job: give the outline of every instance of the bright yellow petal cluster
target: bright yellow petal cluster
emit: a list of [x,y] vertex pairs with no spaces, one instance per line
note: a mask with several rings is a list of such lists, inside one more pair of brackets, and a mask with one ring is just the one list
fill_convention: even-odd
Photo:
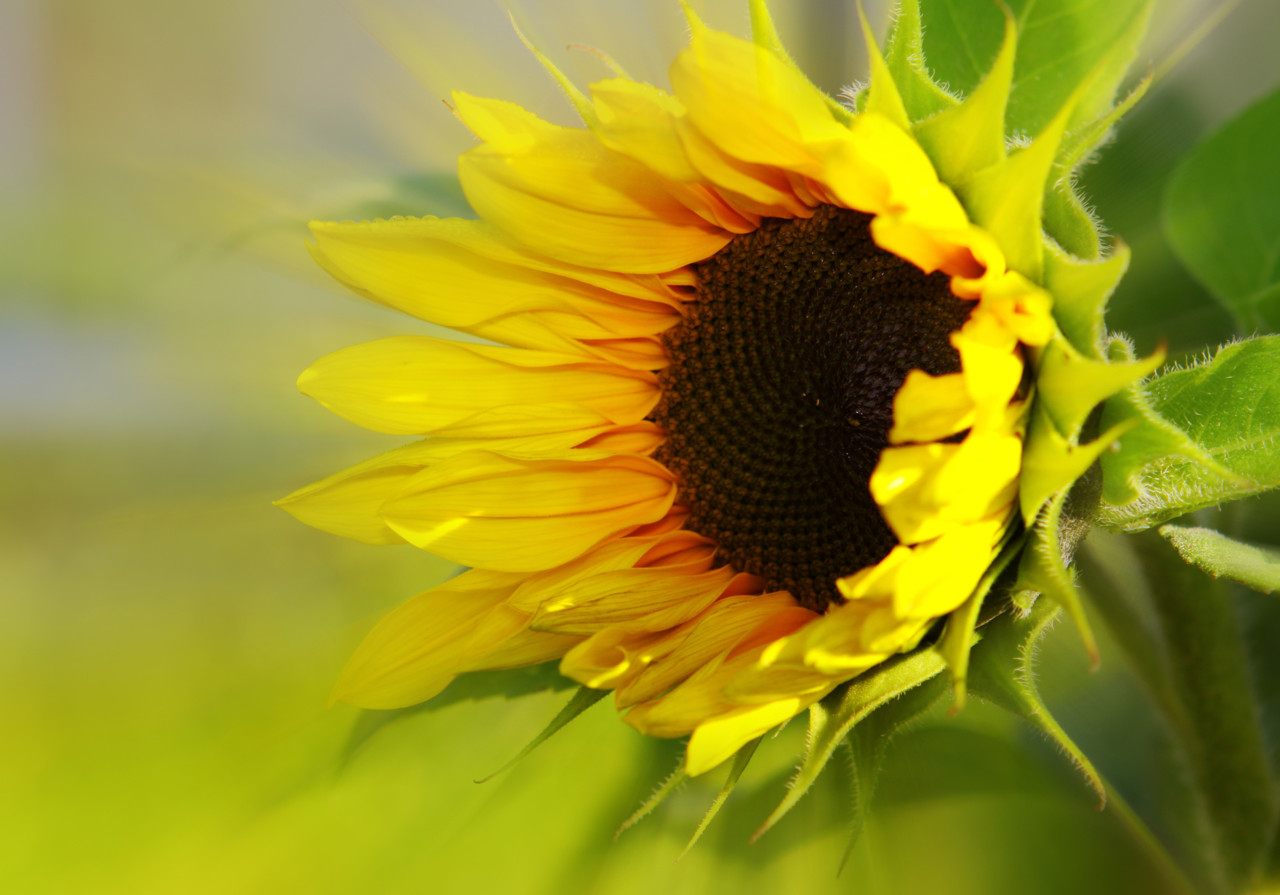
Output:
[[[481,222],[432,219],[313,225],[316,259],[342,283],[376,301],[499,345],[403,336],[339,351],[302,374],[300,387],[335,412],[377,431],[431,436],[301,490],[281,503],[306,523],[372,543],[411,543],[474,569],[404,604],[375,627],[343,673],[334,698],[369,707],[397,707],[430,698],[459,673],[562,658],[561,672],[591,687],[613,689],[629,723],[657,737],[690,735],[688,772],[702,773],[851,678],[917,643],[936,621],[968,600],[1018,516],[1016,511],[1030,400],[1027,353],[1051,341],[1051,297],[999,227],[979,226],[934,164],[882,76],[858,114],[837,107],[775,51],[692,23],[692,40],[672,66],[672,93],[619,77],[592,86],[585,130],[554,126],[507,102],[455,95],[456,113],[482,142],[460,159],[460,181]],[[819,615],[715,559],[715,544],[687,530],[675,477],[652,457],[664,434],[646,419],[661,396],[657,372],[668,364],[660,335],[681,322],[681,306],[696,298],[695,265],[768,218],[806,217],[823,204],[870,213],[876,245],[928,271],[948,274],[955,294],[974,303],[966,323],[950,337],[962,369],[940,377],[913,370],[896,396],[891,441],[869,483],[898,544],[882,561],[838,581],[844,601]]]

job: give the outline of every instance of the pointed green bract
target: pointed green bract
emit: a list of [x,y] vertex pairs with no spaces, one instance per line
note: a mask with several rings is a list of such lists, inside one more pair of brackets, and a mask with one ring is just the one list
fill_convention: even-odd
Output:
[[1076,444],[1059,433],[1042,401],[1038,401],[1033,408],[1026,445],[1023,455],[1019,494],[1020,505],[1024,521],[1030,525],[1040,510],[1053,496],[1063,492],[1115,444],[1118,438],[1138,423],[1122,419],[1093,441],[1083,445]]
[[923,53],[921,13],[919,0],[901,0],[886,45],[886,63],[897,85],[911,121],[919,121],[956,104],[957,100],[932,78],[926,66]]
[[845,741],[850,754],[850,770],[852,813],[848,841],[841,863],[841,868],[848,861],[868,818],[880,772],[890,743],[895,736],[939,702],[948,690],[943,675],[937,675],[908,690],[888,704],[872,712],[852,729]]
[[1106,802],[1106,788],[1097,770],[1056,721],[1046,707],[1035,683],[1034,659],[1039,642],[1059,612],[1058,605],[1040,598],[1025,617],[1008,612],[985,626],[983,641],[974,648],[970,672],[970,691],[973,696],[995,704],[1028,721],[1057,745],[1079,770],[1102,804]]
[[511,24],[520,40],[543,66],[561,88],[587,127],[596,128],[599,124],[599,120],[591,100],[544,54],[525,36],[516,23],[513,15],[509,15]]
[[758,747],[762,737],[758,737],[741,748],[735,754],[726,782],[710,806],[687,844],[677,857],[677,862],[690,851],[700,838],[734,789]]
[[685,762],[683,757],[674,769],[635,812],[625,820],[614,834],[615,841],[624,832],[633,826],[649,814],[663,802],[688,778],[684,770]]
[[859,111],[882,115],[909,133],[911,126],[910,119],[898,88],[884,58],[859,0],[857,10],[867,49],[869,61],[869,84],[860,97]]
[[1012,18],[1007,18],[1004,40],[992,68],[981,83],[961,104],[952,106],[915,126],[917,139],[933,161],[941,179],[955,186],[965,183],[978,172],[998,164],[1005,158],[1004,117],[1012,82],[1013,68],[1017,45],[1017,31]]
[[[1116,92],[1144,34],[1152,5],[1151,0],[1008,0],[1019,28],[1019,48],[1006,126],[1008,134],[1038,134],[1072,94],[1092,74],[1097,73],[1067,126],[1072,130],[1109,110]],[[985,75],[1002,41],[1003,17],[999,5],[988,0],[921,0],[925,54],[935,79],[963,95],[972,91]]]
[[969,659],[972,647],[979,639],[976,627],[986,597],[1010,563],[1022,550],[1026,542],[1025,532],[1011,526],[1005,534],[996,558],[984,574],[974,592],[960,608],[951,613],[937,647],[948,666],[952,683],[953,702],[950,713],[955,714],[964,708],[967,698],[967,682]]
[[605,690],[595,690],[584,686],[579,688],[569,702],[536,737],[521,750],[518,754],[497,770],[476,782],[485,782],[513,766],[526,757],[582,713],[609,693]]
[[1117,244],[1108,258],[1098,261],[1084,261],[1069,257],[1051,246],[1045,253],[1045,285],[1054,297],[1053,314],[1063,334],[1079,352],[1089,357],[1102,358],[1104,331],[1103,317],[1107,302],[1128,268],[1131,253],[1125,244]]
[[753,836],[753,842],[777,823],[803,796],[814,783],[840,744],[854,727],[871,713],[883,706],[892,713],[892,700],[936,676],[945,668],[946,662],[935,649],[925,649],[887,661],[843,685],[811,707],[808,744],[801,766],[792,780],[788,794]]
[[1102,425],[1129,419],[1139,423],[1121,442],[1117,451],[1103,455],[1104,488],[1100,522],[1126,531],[1148,528],[1188,512],[1280,487],[1280,356],[1280,336],[1268,336],[1224,346],[1210,361],[1171,371],[1130,389],[1107,402]]
[[1280,265],[1276,265],[1276,247],[1280,242],[1280,165],[1275,164],[1280,138],[1280,90],[1276,90],[1215,133],[1186,157],[1170,182],[1164,209],[1165,230],[1180,259],[1223,305],[1230,310],[1242,328],[1280,329]]
[[1092,628],[1083,607],[1073,571],[1068,569],[1060,534],[1060,521],[1067,494],[1064,490],[1048,503],[1033,528],[1020,562],[1016,588],[1023,591],[1035,591],[1063,608],[1075,626],[1093,666],[1098,664],[1099,656]]
[[1107,363],[1086,358],[1060,335],[1056,335],[1042,351],[1036,382],[1045,408],[1059,432],[1071,440],[1078,436],[1088,416],[1099,403],[1129,385],[1149,375],[1164,363],[1164,351],[1157,351],[1152,357],[1139,361],[1122,361]]
[[[792,67],[804,80],[817,89],[806,73],[796,64],[785,47],[777,31],[768,7],[767,0],[749,0],[749,7],[753,42],[759,47],[773,53]],[[828,107],[837,121],[848,123],[852,118],[852,111],[824,93]]]
[[1045,231],[1063,248],[1080,259],[1093,260],[1102,256],[1103,244],[1099,223],[1076,187],[1075,181],[1080,169],[1089,159],[1090,155],[1109,135],[1119,120],[1133,108],[1152,82],[1149,76],[1141,82],[1119,104],[1093,121],[1067,134],[1059,150],[1045,202]]
[[1187,528],[1166,524],[1158,530],[1178,551],[1187,562],[1197,566],[1214,578],[1227,578],[1263,593],[1274,593],[1280,590],[1280,549],[1259,546],[1237,541],[1209,528]]

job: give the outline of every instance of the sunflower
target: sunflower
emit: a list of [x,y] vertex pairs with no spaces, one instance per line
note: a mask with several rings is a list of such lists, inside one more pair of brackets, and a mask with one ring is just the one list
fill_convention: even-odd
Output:
[[346,419],[384,433],[427,436],[285,497],[283,507],[309,525],[372,544],[413,544],[471,569],[403,604],[375,626],[340,676],[334,699],[369,708],[397,708],[432,698],[461,673],[559,661],[561,673],[592,689],[611,690],[627,724],[656,737],[688,737],[686,773],[701,774],[857,676],[935,639],[944,623],[959,634],[953,671],[962,682],[965,654],[994,574],[1018,557],[1021,592],[1046,591],[1079,617],[1061,547],[1060,514],[1071,485],[1120,432],[1081,441],[1095,405],[1150,369],[1154,362],[1107,363],[1093,319],[1126,265],[1123,249],[1106,257],[1070,181],[1075,166],[1119,114],[1083,118],[1074,95],[1033,140],[1007,142],[1003,126],[1017,40],[1013,22],[987,78],[963,101],[926,81],[918,64],[890,66],[872,40],[870,85],[843,104],[818,91],[783,51],[762,2],[752,3],[753,41],[709,29],[690,12],[691,42],[673,62],[670,93],[618,73],[581,93],[555,70],[586,127],[556,127],[505,101],[454,94],[453,109],[481,142],[459,160],[460,182],[479,220],[425,218],[312,224],[314,258],[335,278],[366,298],[476,338],[470,341],[403,335],[345,349],[320,360],[299,378],[300,389]]

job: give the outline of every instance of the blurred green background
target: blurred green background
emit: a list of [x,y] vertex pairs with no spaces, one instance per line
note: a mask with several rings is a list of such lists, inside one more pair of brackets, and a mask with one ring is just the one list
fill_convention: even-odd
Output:
[[[312,270],[303,245],[306,219],[466,212],[452,178],[454,156],[471,141],[439,100],[450,87],[506,97],[567,123],[570,111],[512,33],[504,7],[488,2],[346,4],[284,0],[181,4],[148,0],[7,0],[0,12],[0,627],[0,879],[10,892],[721,892],[1169,892],[1159,855],[1115,806],[1101,813],[1064,759],[1020,725],[984,707],[929,718],[895,744],[872,820],[840,876],[846,784],[839,771],[757,845],[746,839],[782,795],[803,736],[800,722],[766,743],[721,817],[687,858],[674,863],[722,776],[691,785],[615,843],[612,833],[678,761],[678,746],[637,736],[602,703],[512,771],[478,786],[556,712],[565,694],[459,702],[388,725],[343,763],[355,711],[325,706],[328,688],[349,651],[381,612],[456,570],[416,550],[359,546],[303,527],[269,504],[288,491],[391,446],[298,396],[292,381],[313,359],[342,346],[424,326],[347,297]],[[1135,250],[1134,270],[1114,302],[1113,325],[1132,331],[1145,351],[1166,338],[1177,355],[1231,336],[1230,321],[1176,263],[1158,227],[1162,187],[1180,155],[1280,79],[1274,48],[1280,17],[1271,0],[1247,0],[1158,84],[1087,179],[1101,215]],[[1045,694],[1062,721],[1159,836],[1180,792],[1161,732],[1114,648],[1094,675],[1066,626],[1052,633],[1042,660]],[[593,58],[560,50],[574,41],[606,48],[635,75],[659,82],[685,31],[675,2],[528,2],[507,4],[529,36],[584,82],[601,75]],[[834,90],[864,72],[851,3],[774,3],[782,34],[821,86]],[[1159,3],[1146,59],[1158,66],[1218,3]],[[715,25],[745,33],[745,2],[697,3]]]

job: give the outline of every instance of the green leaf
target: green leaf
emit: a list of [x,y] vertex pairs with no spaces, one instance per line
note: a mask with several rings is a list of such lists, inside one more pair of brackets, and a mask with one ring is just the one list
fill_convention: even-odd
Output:
[[[1068,124],[1069,130],[1108,113],[1128,64],[1142,38],[1151,9],[1151,0],[1008,0],[1019,26],[1019,41],[1012,92],[1006,118],[1006,133],[1038,135],[1077,87],[1099,67],[1103,66],[1080,100]],[[988,70],[997,53],[1003,33],[1003,16],[998,5],[987,0],[921,0],[924,28],[923,44],[926,60],[936,80],[965,95],[974,89]]]
[[1128,419],[1140,419],[1141,425],[1120,439],[1118,450],[1103,455],[1104,493],[1098,521],[1121,530],[1143,530],[1193,510],[1260,493],[1280,485],[1280,370],[1280,336],[1269,336],[1226,345],[1209,361],[1186,368],[1172,370],[1108,402],[1102,418],[1104,428]]
[[[924,649],[888,661],[848,682],[811,707],[808,745],[801,765],[791,782],[788,794],[752,837],[752,841],[759,838],[789,811],[811,787],[841,743],[857,724],[883,705],[888,711],[882,722],[896,728],[907,719],[894,710],[897,697],[935,677],[945,668],[946,662],[935,649]],[[903,708],[911,711],[911,703],[903,703]]]
[[1280,589],[1280,550],[1239,542],[1209,528],[1186,528],[1167,524],[1159,529],[1159,533],[1169,540],[1187,562],[1197,566],[1214,578],[1222,577],[1238,582],[1263,593],[1273,593]]
[[1039,642],[1059,613],[1059,604],[1042,598],[1035,602],[1028,614],[1005,613],[983,628],[983,640],[974,648],[970,663],[969,691],[972,696],[992,703],[1028,721],[1058,746],[1075,765],[1098,796],[1101,805],[1105,804],[1107,796],[1103,781],[1091,762],[1060,726],[1046,707],[1035,683],[1034,661]]
[[1215,133],[1187,156],[1173,176],[1166,196],[1164,222],[1169,239],[1183,263],[1234,316],[1242,328],[1280,328],[1280,200],[1280,165],[1276,165],[1276,148],[1280,143],[1280,90],[1276,90]]

